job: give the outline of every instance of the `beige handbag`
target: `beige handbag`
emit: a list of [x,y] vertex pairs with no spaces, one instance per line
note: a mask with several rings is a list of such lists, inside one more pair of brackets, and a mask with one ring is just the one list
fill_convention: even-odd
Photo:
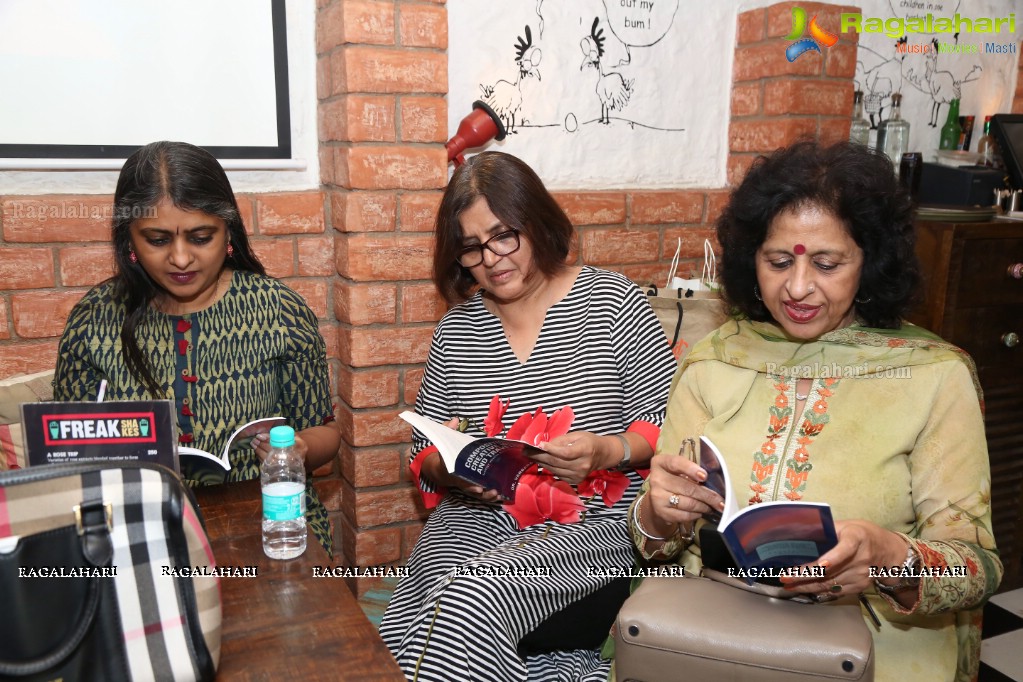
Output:
[[792,681],[835,680],[870,682],[874,676],[873,639],[855,597],[819,604],[769,597],[762,592],[773,588],[753,586],[762,593],[741,588],[746,583],[736,580],[736,586],[701,577],[647,577],[619,612],[615,630],[615,671],[618,682],[674,682],[680,679],[699,681],[788,682]]

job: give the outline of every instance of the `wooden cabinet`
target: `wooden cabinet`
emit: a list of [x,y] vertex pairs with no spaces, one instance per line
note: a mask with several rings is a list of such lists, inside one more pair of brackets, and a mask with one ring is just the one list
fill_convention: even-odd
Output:
[[958,223],[917,222],[917,250],[924,278],[924,300],[910,320],[968,351],[977,365],[985,400],[985,422],[992,474],[992,513],[995,538],[1006,570],[1000,591],[1023,587],[1023,344],[1020,339],[1023,335],[1023,222]]

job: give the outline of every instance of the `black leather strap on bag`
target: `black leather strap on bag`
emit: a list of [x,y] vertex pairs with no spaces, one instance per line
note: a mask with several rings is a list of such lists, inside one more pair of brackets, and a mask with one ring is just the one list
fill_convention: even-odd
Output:
[[[19,633],[3,632],[16,623],[8,620],[8,626],[0,625],[0,637],[9,642],[16,637],[33,655],[30,659],[18,661],[0,660],[0,675],[7,677],[27,677],[58,668],[81,647],[86,638],[94,629],[106,578],[92,577],[83,580],[56,578],[50,580],[20,576],[18,569],[65,569],[110,567],[112,545],[106,520],[100,523],[92,523],[82,532],[70,527],[22,539],[16,550],[0,559],[0,580],[22,581],[25,600],[34,601],[41,619],[32,623],[17,621]],[[44,607],[47,602],[58,606],[57,612],[69,613],[70,617],[62,624],[47,616],[55,611]],[[91,519],[107,516],[101,502],[87,507],[85,513]]]

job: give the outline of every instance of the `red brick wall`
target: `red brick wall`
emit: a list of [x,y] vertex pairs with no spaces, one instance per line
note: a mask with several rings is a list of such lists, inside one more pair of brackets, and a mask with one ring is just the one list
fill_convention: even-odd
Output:
[[[343,441],[338,461],[321,469],[317,485],[335,523],[335,540],[347,563],[365,566],[406,560],[426,516],[405,466],[410,430],[395,415],[414,403],[433,327],[445,310],[429,281],[432,221],[447,174],[446,150],[448,22],[443,2],[319,0],[316,37],[321,191],[239,196],[256,249],[269,271],[303,294],[319,318],[330,358]],[[109,196],[0,197],[0,377],[51,368],[67,312],[88,287],[110,274]],[[848,135],[856,47],[845,39],[822,55],[808,53],[790,65],[783,56],[792,2],[739,15],[729,138],[728,181],[733,185],[756,156],[804,136],[832,140]],[[574,256],[580,261],[620,271],[641,283],[663,280],[678,238],[683,239],[683,275],[698,269],[703,244],[727,199],[727,189],[709,189],[560,192],[555,194],[579,229]],[[854,9],[799,2],[810,13],[819,12],[824,26],[838,26],[838,13]]]

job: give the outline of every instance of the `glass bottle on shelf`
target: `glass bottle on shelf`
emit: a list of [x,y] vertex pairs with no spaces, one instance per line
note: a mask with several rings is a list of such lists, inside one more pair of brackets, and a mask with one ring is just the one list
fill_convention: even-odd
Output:
[[854,107],[850,129],[849,140],[854,143],[860,144],[865,146],[868,144],[870,129],[870,124],[863,117],[863,92],[858,90],[854,94]]
[[969,152],[974,126],[975,117],[971,115],[969,116],[960,116],[959,121],[961,130],[960,139],[957,145],[956,149]]
[[978,163],[985,166],[997,168],[1001,166],[1001,160],[997,144],[991,133],[991,115],[985,117],[982,137],[978,141],[977,148],[977,152],[980,156]]
[[901,118],[901,101],[902,97],[900,93],[895,93],[891,95],[892,105],[890,117],[879,125],[876,144],[876,150],[887,155],[893,164],[894,170],[898,174],[902,155],[908,151],[910,124]]
[[939,150],[956,150],[958,146],[961,134],[961,127],[959,123],[959,111],[960,99],[953,99],[949,104],[948,117],[940,132]]

